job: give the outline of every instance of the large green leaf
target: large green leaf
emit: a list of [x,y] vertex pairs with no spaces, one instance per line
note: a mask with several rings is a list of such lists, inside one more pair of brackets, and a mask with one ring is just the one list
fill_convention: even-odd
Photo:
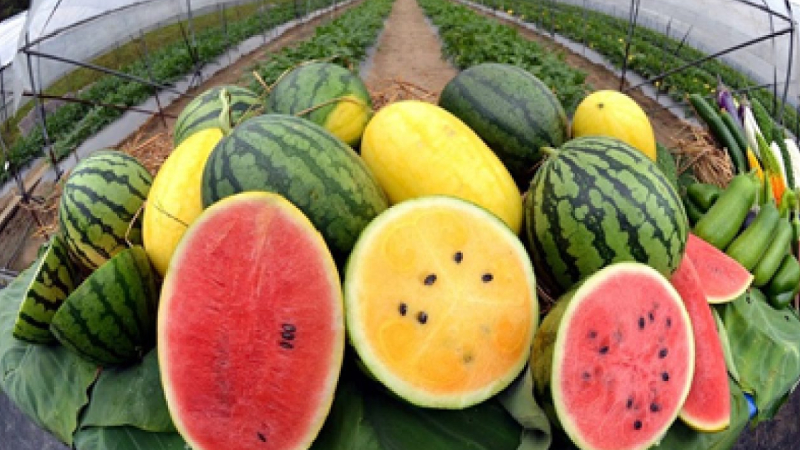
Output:
[[675,449],[688,450],[727,450],[732,448],[736,443],[740,435],[748,423],[749,416],[748,405],[743,393],[735,382],[729,379],[731,398],[731,413],[730,426],[725,430],[714,433],[699,432],[690,428],[678,418],[659,445],[651,450],[671,450]]
[[358,373],[343,377],[338,389],[332,410],[320,435],[313,445],[312,450],[338,450],[342,449],[375,450],[515,450],[519,447],[522,429],[495,399],[465,410],[453,411],[418,408],[394,397],[370,380]]
[[752,394],[759,411],[754,423],[771,419],[786,396],[800,378],[800,320],[788,310],[776,310],[767,303],[763,295],[754,287],[746,294],[732,302],[719,307],[721,317],[726,329],[740,381],[740,385],[743,391]]
[[501,403],[512,416],[524,429],[518,450],[546,450],[550,447],[552,439],[551,425],[543,409],[539,406],[534,397],[534,385],[530,367],[528,367],[518,379],[507,389],[498,396]]
[[143,431],[132,427],[91,427],[79,431],[75,436],[75,450],[187,450],[188,448],[179,434],[175,433],[155,433]]
[[63,442],[71,445],[73,434],[77,427],[78,415],[80,411],[88,401],[87,391],[96,376],[96,368],[60,346],[45,346],[26,343],[13,338],[12,332],[19,308],[34,273],[29,268],[7,287],[0,291],[0,387],[17,406],[35,422]]
[[176,432],[169,413],[161,383],[156,349],[145,356],[140,364],[120,369],[107,369],[102,372],[92,392],[92,399],[81,422],[81,427],[112,427],[128,425],[147,431],[158,432]]

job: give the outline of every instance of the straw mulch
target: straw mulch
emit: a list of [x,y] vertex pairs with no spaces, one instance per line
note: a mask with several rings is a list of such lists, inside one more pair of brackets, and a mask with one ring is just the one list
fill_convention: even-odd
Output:
[[718,147],[705,129],[694,126],[689,126],[691,138],[685,139],[677,139],[675,143],[676,161],[679,175],[691,169],[698,181],[713,184],[720,187],[726,187],[734,175],[734,170],[732,162],[728,154]]

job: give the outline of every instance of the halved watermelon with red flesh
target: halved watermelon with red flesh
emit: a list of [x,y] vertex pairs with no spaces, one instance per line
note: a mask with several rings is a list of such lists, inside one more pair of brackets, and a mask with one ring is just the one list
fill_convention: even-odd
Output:
[[531,362],[535,384],[543,401],[552,403],[556,420],[574,443],[583,450],[641,450],[649,448],[661,439],[675,419],[688,394],[694,368],[694,345],[690,320],[680,297],[668,280],[650,267],[639,263],[625,262],[611,265],[597,272],[560,299],[544,320],[535,338]]
[[300,210],[276,194],[249,192],[227,198],[206,209],[187,231],[170,263],[162,291],[158,323],[158,353],[162,379],[169,409],[177,429],[194,450],[280,449],[307,449],[317,435],[330,408],[342,363],[344,347],[343,299],[336,267],[323,239]]
[[690,233],[687,242],[685,257],[691,260],[699,278],[707,301],[714,304],[730,302],[742,295],[751,284],[754,276],[742,265],[726,254],[697,236]]
[[679,414],[680,418],[690,427],[703,431],[718,431],[729,427],[731,411],[730,394],[725,358],[716,327],[716,323],[704,294],[702,285],[691,260],[685,257],[670,280],[683,300],[691,320],[695,346],[695,361],[694,376],[689,394]]

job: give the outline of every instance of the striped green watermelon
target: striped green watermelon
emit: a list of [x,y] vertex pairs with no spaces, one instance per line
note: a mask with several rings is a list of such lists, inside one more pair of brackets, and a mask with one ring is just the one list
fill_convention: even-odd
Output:
[[63,302],[73,290],[77,280],[67,250],[65,242],[60,235],[54,235],[46,247],[44,253],[35,264],[33,271],[37,274],[32,278],[25,297],[21,304],[17,320],[14,327],[13,334],[15,338],[33,343],[45,344],[55,342],[55,338],[50,331],[50,325],[53,315]]
[[159,295],[155,276],[143,247],[136,246],[121,252],[91,274],[66,300],[53,317],[50,329],[61,344],[91,362],[102,365],[130,363],[139,358],[154,346],[155,340],[157,301]]
[[387,198],[368,168],[353,150],[321,127],[309,121],[292,116],[269,114],[248,120],[219,142],[207,161],[201,182],[204,208],[221,199],[243,191],[267,191],[281,194],[303,211],[323,236],[335,257],[341,261],[349,253],[362,229],[376,216],[388,207]]
[[336,64],[325,62],[316,62],[301,65],[290,72],[276,83],[269,95],[267,106],[269,112],[283,114],[300,115],[323,127],[349,145],[356,146],[359,142],[367,123],[371,116],[371,98],[362,80],[350,70]]
[[175,124],[173,134],[173,141],[175,148],[192,134],[203,129],[214,127],[220,127],[219,117],[222,110],[222,103],[220,99],[220,91],[225,88],[230,96],[230,111],[231,119],[234,124],[241,122],[243,118],[252,116],[258,113],[261,101],[257,94],[245,88],[233,85],[225,85],[212,88],[204,92],[192,100],[181,112]]
[[526,186],[532,176],[534,166],[541,158],[540,147],[559,147],[568,139],[568,124],[564,109],[549,87],[532,74],[519,67],[507,64],[485,63],[468,68],[455,77],[446,85],[439,98],[439,105],[459,118],[478,134],[503,162],[520,185]]
[[569,141],[547,158],[536,174],[527,193],[525,207],[527,237],[539,280],[555,291],[568,289],[581,279],[614,262],[635,261],[647,264],[668,277],[676,270],[684,254],[688,231],[688,223],[680,198],[668,179],[647,156],[619,140],[605,137],[584,137]]
[[102,150],[92,154],[77,165],[64,185],[59,207],[59,218],[61,230],[71,255],[84,267],[91,270],[99,266],[120,251],[128,247],[128,242],[134,245],[141,245],[141,219],[133,221],[147,196],[152,182],[152,175],[132,156],[113,150]]

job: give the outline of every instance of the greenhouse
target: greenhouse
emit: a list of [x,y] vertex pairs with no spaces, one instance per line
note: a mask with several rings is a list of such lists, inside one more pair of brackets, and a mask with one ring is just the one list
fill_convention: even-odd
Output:
[[33,0],[0,6],[0,422],[0,450],[476,449],[509,450],[790,450],[800,436],[800,168],[800,2],[772,0]]

